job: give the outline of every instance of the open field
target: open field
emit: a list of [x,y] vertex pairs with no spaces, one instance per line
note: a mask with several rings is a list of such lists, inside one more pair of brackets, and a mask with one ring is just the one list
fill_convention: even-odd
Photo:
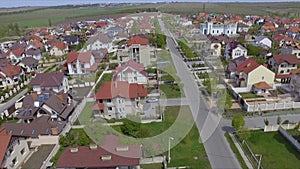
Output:
[[272,168],[276,169],[283,168],[299,168],[300,164],[300,153],[278,132],[271,132],[265,133],[262,131],[253,131],[252,133],[251,131],[251,136],[246,141],[249,145],[254,153],[257,154],[262,154],[262,166],[265,168]]
[[171,3],[163,5],[157,8],[162,12],[170,13],[185,14],[192,14],[200,12],[204,12],[225,13],[230,14],[251,15],[280,15],[285,16],[290,15],[288,16],[298,15],[299,13],[300,2],[288,2],[266,3],[212,3],[198,3],[194,2],[196,3]]

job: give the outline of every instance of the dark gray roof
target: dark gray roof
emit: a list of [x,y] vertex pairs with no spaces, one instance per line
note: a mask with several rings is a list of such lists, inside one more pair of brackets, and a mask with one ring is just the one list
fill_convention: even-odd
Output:
[[31,67],[36,67],[38,64],[38,60],[37,60],[32,57],[26,57],[22,59],[21,62],[25,65]]
[[[42,116],[30,123],[7,123],[3,124],[3,126],[8,133],[14,136],[29,137],[33,137],[35,138],[39,136],[40,135],[56,135],[60,133],[63,129],[66,124],[66,122],[51,121],[50,116]],[[57,132],[53,132],[54,129]]]
[[36,77],[31,80],[30,85],[34,86],[49,87],[55,87],[60,86],[63,81],[64,77],[64,74],[61,72],[54,72],[50,73],[40,73],[36,75]]
[[237,67],[241,64],[246,60],[248,59],[244,56],[240,56],[240,57],[233,59],[228,65],[226,71],[229,72],[234,72],[236,71],[236,67]]

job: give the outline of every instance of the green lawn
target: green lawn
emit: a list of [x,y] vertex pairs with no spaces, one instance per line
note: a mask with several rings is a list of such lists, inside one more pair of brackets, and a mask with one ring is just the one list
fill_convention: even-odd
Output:
[[163,169],[163,164],[159,163],[155,163],[153,164],[144,164],[140,166],[142,169]]
[[229,143],[230,146],[232,150],[236,156],[239,162],[243,169],[247,169],[247,166],[240,153],[234,143],[228,132],[226,132],[225,135],[226,138],[228,143]]
[[180,90],[183,88],[179,88],[181,87],[177,84],[172,84],[174,85],[168,84],[163,84],[161,85],[160,86],[161,93],[163,96],[164,94],[166,98],[180,98],[184,96],[183,90]]
[[261,98],[264,96],[257,95],[253,93],[249,92],[247,93],[240,93],[240,94],[244,100],[245,99],[257,98]]
[[106,73],[105,75],[104,73],[100,81],[99,81],[96,85],[95,89],[96,93],[100,86],[101,86],[105,83],[104,82],[112,81],[112,75],[114,74],[110,73]]
[[28,160],[22,168],[25,169],[32,169],[41,168],[41,167],[43,163],[46,159],[50,153],[53,149],[55,145],[43,145],[39,147],[38,146],[38,151],[34,153],[33,154]]
[[300,164],[300,153],[278,132],[271,132],[265,133],[262,131],[253,131],[252,133],[251,131],[251,136],[246,141],[249,145],[254,153],[257,154],[262,154],[262,165],[264,168],[271,169],[280,169],[287,168],[285,169],[294,168],[299,168]]

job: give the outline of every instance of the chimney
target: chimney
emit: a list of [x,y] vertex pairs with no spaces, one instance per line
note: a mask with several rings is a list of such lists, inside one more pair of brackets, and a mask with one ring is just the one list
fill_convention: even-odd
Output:
[[70,150],[71,153],[75,153],[78,152],[78,147],[72,147]]
[[95,143],[91,143],[89,147],[91,151],[92,150],[96,150],[97,148],[97,144]]

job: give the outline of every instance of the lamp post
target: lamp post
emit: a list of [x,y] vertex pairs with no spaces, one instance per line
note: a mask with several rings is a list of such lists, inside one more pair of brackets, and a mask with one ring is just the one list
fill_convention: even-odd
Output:
[[170,148],[171,140],[175,140],[174,139],[173,137],[169,137],[169,141],[168,144],[169,142],[168,147],[168,162],[169,164],[171,159],[170,152]]

